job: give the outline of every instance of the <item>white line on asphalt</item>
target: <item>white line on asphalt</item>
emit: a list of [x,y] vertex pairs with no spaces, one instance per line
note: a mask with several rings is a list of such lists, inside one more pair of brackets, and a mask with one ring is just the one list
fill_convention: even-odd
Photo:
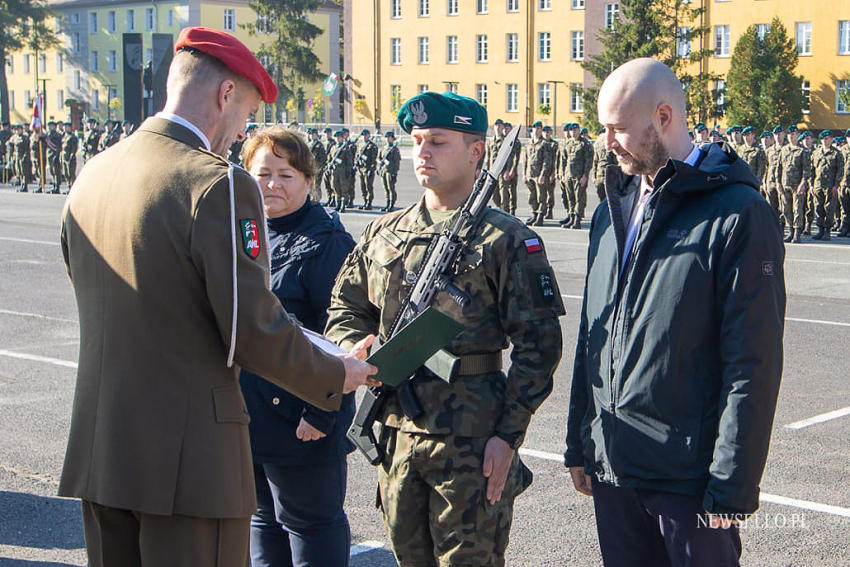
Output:
[[0,356],[5,356],[7,357],[46,363],[53,364],[59,366],[71,368],[77,368],[78,366],[76,362],[30,354],[25,353],[21,353],[5,350],[0,350]]
[[12,310],[0,309],[0,314],[10,315],[24,317],[28,317],[37,318],[54,321],[63,322],[75,323],[78,322],[74,319],[68,319],[44,315],[35,313],[14,311]]
[[579,295],[574,295],[562,294],[562,297],[568,299],[582,300],[583,298],[583,296]]
[[55,246],[61,246],[60,242],[49,241],[35,240],[18,238],[10,237],[4,237],[0,236],[0,240],[25,243],[38,244],[50,245]]
[[810,319],[796,318],[786,317],[786,321],[819,324],[835,326],[850,327],[850,323],[822,320],[814,320]]
[[850,262],[844,262],[832,261],[820,260],[806,259],[792,258],[786,257],[785,260],[787,262],[798,262],[819,264],[842,265],[846,266],[850,266]]
[[350,557],[353,557],[365,553],[378,549],[382,549],[384,546],[383,542],[371,540],[356,544],[351,546]]
[[[761,501],[784,505],[846,517],[850,517],[850,508],[846,508],[809,501],[790,498],[761,492],[760,497]],[[519,453],[521,455],[543,459],[563,464],[563,456],[553,453],[539,451],[531,449],[520,448]]]
[[850,415],[850,406],[817,415],[810,418],[791,423],[792,424],[785,425],[786,428],[797,430],[816,424],[825,422],[831,420]]

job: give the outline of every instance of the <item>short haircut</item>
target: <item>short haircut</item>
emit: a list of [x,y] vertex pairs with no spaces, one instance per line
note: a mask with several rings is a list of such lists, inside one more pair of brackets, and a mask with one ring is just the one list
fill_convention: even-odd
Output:
[[259,149],[269,147],[276,156],[287,159],[291,167],[299,171],[308,179],[313,179],[316,175],[316,166],[311,152],[303,136],[296,131],[279,126],[273,126],[260,130],[244,143],[241,155],[245,168],[250,169],[254,156]]
[[467,146],[469,146],[478,141],[486,142],[486,137],[482,134],[463,132],[463,139]]
[[166,89],[169,94],[174,94],[186,88],[196,88],[211,85],[217,86],[223,81],[228,79],[236,83],[239,88],[249,84],[256,91],[256,86],[245,78],[229,69],[224,63],[214,57],[193,49],[186,48],[179,51],[175,54],[169,69],[167,78]]

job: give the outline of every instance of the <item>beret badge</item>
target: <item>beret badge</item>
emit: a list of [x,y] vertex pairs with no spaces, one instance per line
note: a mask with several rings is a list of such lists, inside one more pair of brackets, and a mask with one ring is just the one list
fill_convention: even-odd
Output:
[[410,108],[414,122],[419,125],[423,124],[428,120],[428,116],[425,110],[424,102],[420,101],[412,104]]

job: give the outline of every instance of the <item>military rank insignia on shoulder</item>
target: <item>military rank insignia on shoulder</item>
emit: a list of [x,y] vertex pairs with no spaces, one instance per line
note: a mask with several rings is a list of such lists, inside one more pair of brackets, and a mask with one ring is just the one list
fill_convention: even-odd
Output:
[[260,252],[260,242],[257,221],[254,219],[240,219],[240,225],[242,236],[243,251],[252,259],[256,259]]

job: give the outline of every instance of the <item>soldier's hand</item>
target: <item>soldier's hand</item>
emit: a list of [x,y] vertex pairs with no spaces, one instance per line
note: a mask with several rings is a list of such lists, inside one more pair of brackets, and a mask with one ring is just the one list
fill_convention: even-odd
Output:
[[369,377],[379,372],[376,367],[364,361],[368,353],[368,349],[374,340],[374,335],[369,335],[355,345],[350,353],[339,355],[343,361],[345,370],[345,377],[343,387],[343,393],[348,393],[353,391],[362,386],[376,387],[381,385],[380,381],[374,379]]
[[300,440],[305,442],[318,440],[326,436],[323,432],[319,430],[310,424],[302,417],[300,420],[296,430],[296,437]]
[[592,490],[591,477],[585,473],[583,466],[574,466],[569,468],[569,472],[575,489],[582,494],[589,496],[592,496]]
[[805,183],[801,183],[798,187],[796,193],[801,196],[806,194],[806,187]]
[[497,436],[493,436],[487,442],[485,447],[482,473],[484,477],[488,478],[486,495],[488,502],[492,505],[496,504],[501,498],[515,450],[511,448],[507,442]]
[[541,185],[545,184],[545,176],[541,174],[538,178],[537,181],[538,184]]
[[579,183],[583,188],[586,184],[588,179],[587,180],[587,175],[585,175],[581,177],[579,181]]

